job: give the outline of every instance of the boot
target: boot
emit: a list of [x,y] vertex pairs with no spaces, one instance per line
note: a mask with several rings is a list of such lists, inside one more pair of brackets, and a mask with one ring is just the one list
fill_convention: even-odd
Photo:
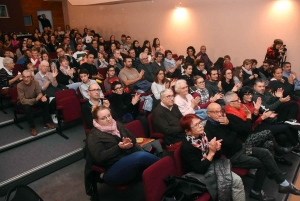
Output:
[[293,149],[295,147],[282,147],[277,144],[277,141],[276,143],[274,139],[273,143],[273,147],[275,152],[277,156],[281,156],[285,154],[290,153]]
[[296,154],[296,155],[300,156],[300,147],[299,142],[297,145],[292,148],[292,153]]

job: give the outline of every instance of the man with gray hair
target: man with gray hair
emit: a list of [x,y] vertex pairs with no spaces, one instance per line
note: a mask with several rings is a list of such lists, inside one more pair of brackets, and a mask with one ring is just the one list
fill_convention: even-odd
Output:
[[123,69],[124,65],[123,57],[121,56],[120,51],[121,50],[115,49],[113,52],[113,56],[114,56],[116,61],[116,65],[120,70]]
[[55,127],[49,122],[52,122],[49,112],[49,105],[48,100],[46,96],[42,94],[39,84],[36,80],[33,79],[32,72],[29,70],[24,70],[22,74],[22,82],[20,82],[17,86],[19,101],[25,113],[25,115],[30,127],[32,136],[36,136],[37,134],[33,117],[32,108],[35,104],[41,107],[43,111],[42,114],[43,114],[44,126],[48,128],[52,129]]
[[139,56],[141,64],[140,62],[139,65],[137,67],[138,72],[141,72],[141,70],[144,70],[144,76],[145,80],[146,80],[152,83],[154,80],[154,78],[155,74],[154,69],[150,63],[149,63],[148,59],[148,55],[146,53],[142,52]]
[[9,58],[10,57],[5,57],[3,60],[3,66],[5,66],[1,69],[0,70],[0,87],[5,87],[16,86],[21,77],[21,73],[15,76],[13,74],[14,64],[13,59]]
[[174,102],[174,94],[172,90],[170,89],[164,89],[160,94],[161,99],[161,103],[154,109],[153,114],[153,123],[154,131],[157,132],[162,133],[164,136],[164,143],[168,145],[167,146],[168,150],[175,150],[179,145],[180,147],[181,142],[185,135],[180,126],[180,120],[183,116],[178,107]]
[[50,112],[52,119],[54,123],[58,123],[55,112],[56,108],[55,99],[55,93],[58,91],[62,90],[62,88],[57,87],[58,85],[56,78],[57,74],[58,76],[58,71],[55,69],[54,68],[52,73],[48,71],[50,67],[48,61],[44,60],[43,60],[40,65],[39,67],[39,71],[34,77],[34,78],[39,84],[41,91],[49,97],[50,108]]

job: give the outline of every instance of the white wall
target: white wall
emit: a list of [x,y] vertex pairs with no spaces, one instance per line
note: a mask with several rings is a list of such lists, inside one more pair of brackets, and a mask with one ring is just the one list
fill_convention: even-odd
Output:
[[193,45],[198,52],[201,45],[206,45],[208,54],[213,62],[219,57],[228,54],[231,56],[234,66],[241,65],[243,60],[247,58],[256,58],[260,65],[264,58],[267,47],[271,45],[274,39],[278,38],[282,39],[287,46],[288,50],[288,60],[292,62],[294,70],[300,75],[300,68],[298,67],[300,63],[300,42],[299,38],[300,30],[300,2],[291,0],[181,0],[183,9],[181,15],[177,15],[179,11],[174,7],[179,5],[179,0],[154,0],[154,2],[143,2],[104,6],[99,5],[89,6],[77,6],[67,5],[69,19],[64,21],[69,21],[71,28],[78,27],[81,31],[85,26],[95,30],[107,39],[113,34],[119,41],[121,34],[131,35],[132,39],[137,39],[141,43],[146,39],[151,41],[156,37],[160,38],[161,42],[165,49],[171,49],[174,53],[186,55],[186,49],[189,45]]

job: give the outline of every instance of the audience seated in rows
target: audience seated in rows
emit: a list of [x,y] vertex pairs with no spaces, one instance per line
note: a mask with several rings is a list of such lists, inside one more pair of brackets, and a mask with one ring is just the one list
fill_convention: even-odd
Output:
[[208,118],[204,130],[207,135],[208,140],[211,140],[215,138],[218,140],[222,139],[222,144],[221,149],[222,153],[226,155],[230,160],[232,167],[243,168],[257,168],[253,185],[249,195],[249,197],[254,199],[261,200],[275,200],[275,198],[270,197],[265,194],[262,189],[263,184],[268,172],[272,175],[278,185],[278,192],[286,194],[290,193],[293,194],[300,195],[300,191],[287,181],[268,150],[263,148],[257,147],[253,147],[249,148],[245,147],[239,139],[236,133],[230,129],[228,125],[229,121],[226,116],[224,116],[220,105],[216,103],[212,103],[207,107]]

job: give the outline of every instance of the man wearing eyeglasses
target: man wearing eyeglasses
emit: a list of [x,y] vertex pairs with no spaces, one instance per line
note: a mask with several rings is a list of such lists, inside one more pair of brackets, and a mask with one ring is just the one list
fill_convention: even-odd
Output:
[[36,80],[33,80],[32,72],[28,70],[24,70],[22,73],[22,82],[21,82],[17,85],[18,97],[23,109],[25,113],[25,115],[30,127],[32,136],[36,136],[37,134],[33,117],[32,108],[35,104],[41,107],[43,111],[42,113],[43,115],[44,127],[46,127],[52,129],[55,127],[51,124],[52,120],[49,113],[49,105],[48,100],[46,96],[42,94],[39,84]]
[[148,55],[146,53],[142,52],[139,56],[140,60],[141,63],[139,64],[137,68],[138,72],[144,71],[144,76],[145,80],[146,80],[152,83],[154,80],[154,75],[155,77],[154,73],[155,75],[154,69],[150,63],[149,63],[148,59]]
[[255,180],[253,184],[252,190],[250,192],[249,197],[257,200],[266,201],[274,201],[275,198],[270,197],[265,194],[262,189],[263,184],[268,172],[269,172],[274,179],[278,185],[278,192],[285,194],[292,193],[290,194],[300,195],[300,191],[287,181],[281,171],[278,167],[273,157],[270,152],[266,149],[258,147],[251,147],[251,149],[246,148],[242,143],[235,132],[228,127],[229,121],[218,103],[212,103],[207,107],[208,119],[204,129],[209,141],[214,138],[215,136],[217,140],[223,139],[222,144],[221,152],[226,155],[227,158],[229,158],[232,164],[232,167],[241,168],[247,168],[252,169],[257,168],[257,171],[255,175]]
[[[101,89],[100,86],[96,83],[92,83],[94,84],[90,84],[87,90],[88,99],[87,100],[83,105],[82,103],[82,114],[86,124],[89,129],[91,129],[94,127],[93,124],[93,119],[91,111],[92,111],[92,107],[98,105],[96,106],[100,106],[102,105],[108,108],[110,108],[110,101],[106,99],[104,97],[102,101],[100,98],[101,93]],[[114,113],[111,112],[113,116],[114,116]]]
[[154,109],[153,114],[153,125],[155,132],[163,133],[164,137],[164,143],[165,143],[170,146],[177,143],[181,142],[184,138],[185,134],[182,130],[180,126],[180,120],[183,116],[178,107],[174,102],[174,94],[172,90],[170,89],[164,89],[160,94],[161,99],[161,103]]

